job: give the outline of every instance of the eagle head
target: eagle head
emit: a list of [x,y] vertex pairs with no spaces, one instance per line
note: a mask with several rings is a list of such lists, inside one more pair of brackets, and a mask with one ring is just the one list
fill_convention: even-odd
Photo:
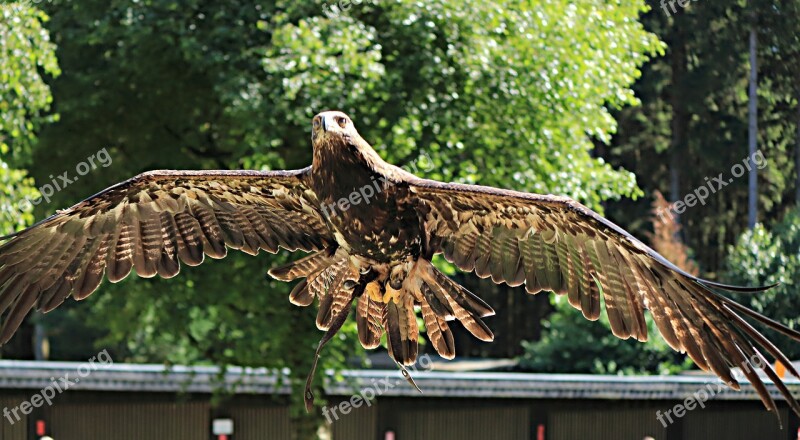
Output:
[[340,111],[326,111],[317,114],[312,121],[312,142],[315,147],[327,144],[334,140],[350,140],[359,139],[360,137],[352,121],[348,115]]

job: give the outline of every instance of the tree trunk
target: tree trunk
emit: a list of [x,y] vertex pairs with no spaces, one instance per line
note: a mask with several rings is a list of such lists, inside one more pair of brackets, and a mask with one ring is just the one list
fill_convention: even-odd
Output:
[[796,185],[796,204],[800,207],[800,94],[798,94],[797,99],[797,114],[795,147]]
[[[683,8],[679,8],[677,12],[673,17],[673,26],[672,37],[669,45],[670,49],[671,87],[669,99],[671,108],[671,119],[670,123],[671,133],[669,160],[669,194],[670,202],[675,202],[683,198],[681,191],[681,169],[685,164],[688,151],[688,131],[689,117],[684,96],[684,87],[687,68],[687,51],[685,37],[683,30],[684,22],[682,18],[684,14]],[[676,212],[671,211],[676,223],[680,224],[680,217]],[[682,239],[680,231],[676,239]]]
[[[749,96],[748,114],[749,112],[748,137],[748,150],[750,159],[755,156],[757,145],[757,61],[756,53],[757,47],[756,22],[754,18],[749,36],[750,55]],[[757,220],[757,169],[752,162],[749,170],[748,191],[748,228],[752,229],[755,225]]]

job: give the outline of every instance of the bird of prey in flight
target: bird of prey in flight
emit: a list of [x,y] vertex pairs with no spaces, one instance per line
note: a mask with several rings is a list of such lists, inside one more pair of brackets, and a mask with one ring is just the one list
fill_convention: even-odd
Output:
[[[366,349],[376,348],[386,332],[388,353],[400,366],[413,364],[417,356],[419,332],[416,317],[418,308],[433,348],[445,359],[456,356],[450,323],[456,319],[476,338],[490,342],[494,336],[482,319],[495,313],[484,301],[437,270],[430,260],[438,253],[462,270],[512,286],[522,286],[531,294],[549,290],[563,296],[589,320],[598,320],[603,303],[614,336],[644,341],[649,337],[643,311],[648,308],[663,338],[673,349],[687,353],[701,369],[713,372],[731,387],[739,389],[733,368],[740,368],[770,411],[778,410],[755,367],[760,367],[799,416],[800,407],[765,356],[780,361],[793,376],[800,376],[787,357],[743,318],[747,317],[798,341],[800,334],[715,292],[757,292],[770,288],[729,286],[697,278],[681,270],[621,228],[569,198],[422,179],[384,161],[358,133],[348,115],[333,110],[316,115],[312,122],[312,166],[294,171],[151,171],[122,182],[9,237],[0,248],[0,312],[6,315],[0,331],[0,343],[7,342],[32,307],[47,313],[71,296],[80,301],[97,289],[105,275],[112,283],[122,280],[134,270],[140,277],[174,277],[181,264],[200,265],[205,256],[222,259],[230,248],[256,255],[261,250],[275,253],[279,248],[308,251],[309,255],[268,273],[284,282],[301,278],[288,299],[299,307],[318,302],[317,326],[326,332],[316,352],[341,328],[354,306],[359,340]],[[308,408],[313,398],[307,385],[305,397]]]

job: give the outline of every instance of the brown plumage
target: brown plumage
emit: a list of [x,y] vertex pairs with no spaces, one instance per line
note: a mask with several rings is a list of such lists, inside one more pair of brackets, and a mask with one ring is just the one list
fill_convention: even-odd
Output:
[[[456,356],[450,322],[457,320],[475,337],[490,342],[494,335],[482,319],[495,313],[490,306],[437,270],[429,261],[438,253],[463,270],[513,286],[523,285],[531,295],[546,289],[562,295],[589,320],[599,319],[603,303],[614,335],[644,341],[648,336],[643,311],[649,308],[660,333],[673,349],[687,353],[701,369],[713,372],[734,388],[740,387],[731,369],[741,367],[769,410],[777,409],[755,369],[759,364],[799,416],[800,406],[771,367],[765,354],[782,363],[796,378],[800,376],[786,356],[742,318],[746,316],[799,341],[800,334],[716,293],[714,290],[757,292],[769,287],[746,288],[717,284],[687,274],[625,231],[569,198],[420,179],[383,161],[359,135],[348,117],[341,112],[325,112],[314,117],[312,130],[313,164],[297,171],[151,171],[114,186],[9,238],[0,248],[0,311],[6,316],[0,331],[0,342],[7,342],[32,307],[49,312],[70,296],[81,300],[97,289],[104,277],[117,283],[133,271],[143,277],[174,277],[182,264],[201,265],[205,256],[222,259],[230,248],[253,254],[281,249],[312,251],[309,256],[270,271],[275,278],[287,281],[303,278],[290,293],[290,302],[305,307],[318,300],[317,326],[326,332],[316,351],[310,382],[321,349],[343,325],[354,301],[358,336],[364,348],[376,348],[385,333],[390,356],[400,364],[413,365],[418,355],[417,307],[421,313],[432,346],[444,359]],[[313,398],[307,386],[305,397],[309,408]]]

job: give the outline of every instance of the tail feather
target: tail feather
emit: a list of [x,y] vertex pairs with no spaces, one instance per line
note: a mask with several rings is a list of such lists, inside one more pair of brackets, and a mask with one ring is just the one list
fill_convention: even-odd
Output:
[[350,307],[353,294],[352,289],[345,288],[345,281],[349,280],[353,281],[357,280],[346,260],[342,260],[328,268],[325,272],[330,272],[322,290],[319,294],[319,308],[316,323],[317,327],[321,330],[328,330],[334,318],[343,310]]
[[414,301],[412,296],[405,291],[401,291],[399,297],[399,301],[391,300],[387,303],[384,309],[384,324],[387,334],[387,344],[389,353],[392,358],[403,365],[413,365],[416,361],[418,350],[418,338],[419,334],[416,319],[416,315],[413,306]]
[[366,291],[358,300],[356,319],[359,340],[362,346],[366,349],[373,349],[379,346],[381,337],[383,333],[383,329],[381,325],[384,311],[384,304],[374,301],[369,291],[373,289],[381,289],[380,284],[376,282],[372,282],[366,286]]
[[304,279],[294,287],[290,294],[290,302],[295,305],[303,307],[309,306],[313,302],[314,296],[311,292],[308,287],[308,279]]

